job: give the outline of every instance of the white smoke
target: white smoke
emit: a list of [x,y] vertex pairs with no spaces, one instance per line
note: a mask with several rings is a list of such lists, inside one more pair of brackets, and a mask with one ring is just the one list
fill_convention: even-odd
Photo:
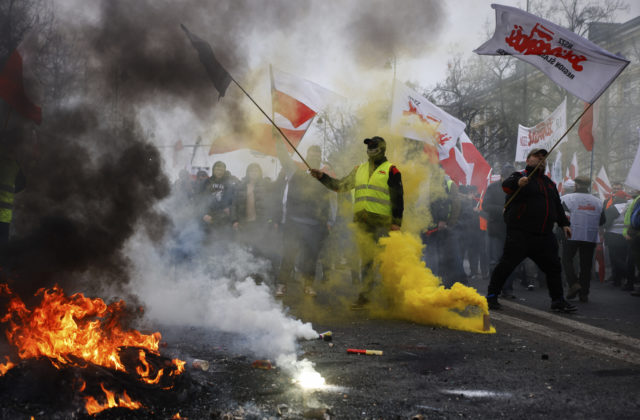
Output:
[[268,286],[264,284],[256,285],[251,273],[266,273],[270,262],[254,256],[244,248],[231,244],[225,252],[217,250],[202,263],[171,264],[166,254],[143,239],[143,235],[137,235],[128,245],[130,257],[135,268],[130,285],[131,291],[137,295],[146,306],[146,313],[149,318],[167,326],[205,327],[217,331],[237,334],[248,354],[274,360],[283,355],[295,355],[297,339],[310,339],[319,337],[311,325],[287,315],[281,304],[274,299]]

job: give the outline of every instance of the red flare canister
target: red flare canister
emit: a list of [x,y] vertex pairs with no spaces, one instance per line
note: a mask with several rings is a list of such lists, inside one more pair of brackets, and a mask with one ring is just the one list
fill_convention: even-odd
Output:
[[347,349],[347,353],[351,354],[355,354],[374,355],[381,356],[383,355],[383,351],[379,350],[375,350],[357,349]]

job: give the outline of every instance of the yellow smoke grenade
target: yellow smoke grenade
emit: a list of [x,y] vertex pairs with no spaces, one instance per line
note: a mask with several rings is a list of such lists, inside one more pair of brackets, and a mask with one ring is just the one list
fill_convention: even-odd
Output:
[[495,332],[493,327],[488,331],[483,331],[483,315],[488,314],[487,300],[472,288],[456,282],[449,290],[442,287],[441,282],[421,260],[422,243],[416,235],[403,232],[391,232],[389,237],[382,238],[379,242],[383,249],[376,257],[382,276],[382,291],[392,302],[391,309],[376,309],[376,315],[404,319],[424,324],[436,325],[454,329],[476,332]]

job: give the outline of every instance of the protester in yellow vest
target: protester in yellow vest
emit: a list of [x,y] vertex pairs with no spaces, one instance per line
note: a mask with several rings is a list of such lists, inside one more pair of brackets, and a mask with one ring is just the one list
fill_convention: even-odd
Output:
[[[354,190],[354,220],[360,232],[364,233],[370,242],[376,243],[380,237],[388,235],[389,230],[399,230],[401,226],[404,207],[402,179],[399,170],[387,160],[385,155],[386,149],[386,143],[383,138],[376,136],[363,140],[367,147],[368,161],[355,167],[347,176],[339,180],[331,177],[319,170],[312,169],[310,173],[329,189],[338,192]],[[369,303],[369,296],[373,286],[374,276],[372,272],[373,260],[373,251],[359,240],[361,259],[363,285],[357,301],[353,305],[354,309],[359,308]]]
[[13,214],[14,195],[23,189],[25,184],[25,179],[16,160],[13,155],[12,147],[6,143],[7,139],[2,139],[0,145],[0,246],[8,241]]

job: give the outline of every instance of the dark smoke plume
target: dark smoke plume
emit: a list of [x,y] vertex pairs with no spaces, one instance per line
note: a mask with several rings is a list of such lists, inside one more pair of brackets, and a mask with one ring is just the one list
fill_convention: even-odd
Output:
[[383,65],[388,61],[395,58],[413,58],[420,55],[437,41],[439,29],[443,23],[444,13],[440,2],[428,0],[406,0],[398,2],[379,0],[358,2],[353,14],[342,29],[347,35],[347,44],[352,43],[355,56],[362,66]]
[[[102,281],[127,282],[127,257],[122,253],[123,246],[141,224],[153,239],[161,239],[167,226],[164,216],[154,213],[154,204],[169,193],[169,182],[163,173],[158,151],[135,116],[142,107],[151,106],[160,109],[187,108],[204,124],[212,125],[212,109],[228,126],[242,127],[247,123],[241,105],[247,102],[241,95],[227,95],[218,103],[218,96],[195,52],[180,27],[182,22],[208,42],[223,66],[239,81],[253,76],[248,64],[266,66],[283,46],[267,43],[270,38],[284,33],[304,48],[339,48],[339,45],[322,43],[338,38],[355,61],[362,65],[379,64],[393,56],[418,54],[425,45],[434,40],[442,16],[441,6],[435,1],[357,1],[299,2],[284,0],[265,1],[251,0],[190,1],[154,0],[107,0],[87,2],[78,0],[65,2],[65,7],[52,8],[55,19],[29,30],[42,32],[48,43],[34,53],[39,62],[42,88],[43,124],[36,131],[25,123],[11,136],[18,146],[17,154],[27,178],[27,189],[17,198],[13,240],[7,247],[3,273],[14,277],[28,289],[46,285],[70,273],[96,272]],[[332,63],[326,63],[327,71],[337,71]]]
[[[85,273],[90,270],[100,275],[96,280],[108,280],[118,283],[127,282],[128,260],[121,250],[126,241],[135,231],[137,224],[142,223],[154,238],[161,237],[165,222],[163,216],[154,213],[151,206],[169,193],[169,181],[162,172],[160,159],[157,149],[136,135],[135,130],[125,131],[116,139],[110,133],[91,129],[96,114],[87,109],[55,114],[56,122],[34,142],[24,138],[17,156],[32,158],[23,168],[27,179],[27,189],[19,197],[15,219],[16,235],[3,251],[4,265],[15,278],[18,292],[31,292],[40,287],[49,286],[56,282],[64,286],[73,281],[72,273]],[[86,148],[89,141],[109,143],[111,148],[93,156]]]

